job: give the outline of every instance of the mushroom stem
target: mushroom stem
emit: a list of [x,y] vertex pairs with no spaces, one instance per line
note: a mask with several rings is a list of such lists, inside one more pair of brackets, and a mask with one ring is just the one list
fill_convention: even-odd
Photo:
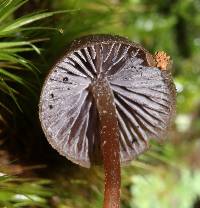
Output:
[[119,138],[120,136],[116,112],[116,108],[114,102],[114,96],[109,84],[106,78],[98,78],[95,82],[92,88],[92,93],[95,100],[99,115],[100,125],[101,147],[103,158],[103,160],[105,175],[104,202],[104,208],[120,208],[120,186],[121,182],[120,171],[120,159]]

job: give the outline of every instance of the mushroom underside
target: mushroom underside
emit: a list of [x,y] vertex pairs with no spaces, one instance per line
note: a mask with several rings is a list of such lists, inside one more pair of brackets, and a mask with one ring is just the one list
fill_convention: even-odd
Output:
[[87,167],[94,164],[101,164],[102,160],[101,145],[99,131],[100,126],[97,108],[91,91],[91,87],[95,82],[99,76],[103,76],[108,82],[114,96],[114,100],[119,128],[120,136],[119,142],[120,146],[120,155],[121,165],[125,164],[147,149],[150,138],[154,138],[161,139],[168,129],[175,110],[175,90],[170,73],[148,65],[146,58],[146,52],[139,48],[127,43],[111,41],[107,42],[104,39],[104,42],[87,45],[70,52],[55,65],[49,74],[45,82],[42,92],[40,102],[40,118],[44,132],[50,144],[61,154],[76,163],[82,166]]

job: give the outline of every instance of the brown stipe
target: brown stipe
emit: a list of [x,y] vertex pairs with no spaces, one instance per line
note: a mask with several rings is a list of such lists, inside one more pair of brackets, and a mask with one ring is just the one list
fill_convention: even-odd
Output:
[[101,147],[103,156],[103,160],[105,175],[105,179],[104,202],[104,208],[119,208],[120,204],[120,184],[121,180],[120,175],[120,157],[119,140],[120,136],[115,106],[114,101],[114,96],[109,86],[108,80],[104,77],[99,77],[94,83],[92,90],[93,95],[95,99],[95,102],[97,107],[100,123],[100,129]]
[[149,139],[154,138],[161,139],[166,133],[169,127],[175,112],[175,88],[169,70],[159,70],[166,68],[166,63],[161,60],[169,60],[167,56],[163,59],[158,53],[156,58],[138,44],[133,43],[122,37],[107,35],[92,35],[74,41],[64,56],[54,66],[47,77],[43,87],[40,100],[39,111],[41,124],[45,134],[49,142],[58,152],[72,161],[84,167],[103,163],[105,172],[104,208],[120,208],[120,165],[126,164],[143,152],[148,149]]

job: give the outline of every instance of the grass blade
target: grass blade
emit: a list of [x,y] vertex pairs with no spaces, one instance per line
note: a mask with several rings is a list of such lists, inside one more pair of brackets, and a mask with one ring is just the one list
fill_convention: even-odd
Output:
[[3,1],[0,5],[0,23],[1,23],[11,14],[24,4],[29,0],[5,0],[7,1]]
[[34,22],[45,18],[50,17],[56,14],[61,13],[70,12],[70,10],[66,10],[62,11],[52,12],[47,12],[34,15],[34,13],[30,15],[27,15],[23,17],[19,18],[15,20],[9,25],[7,25],[2,28],[1,29],[0,35],[7,33],[11,33],[13,31],[19,28]]

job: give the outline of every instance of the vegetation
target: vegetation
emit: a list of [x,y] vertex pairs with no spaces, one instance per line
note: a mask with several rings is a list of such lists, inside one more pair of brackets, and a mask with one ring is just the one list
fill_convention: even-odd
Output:
[[51,183],[47,180],[43,180],[23,179],[24,180],[17,178],[9,177],[5,175],[1,175],[0,180],[0,188],[1,186],[0,195],[0,206],[3,207],[28,207],[26,206],[33,207],[37,206],[42,207],[49,207],[48,204],[48,198],[50,198],[53,194],[51,190],[44,187],[50,184],[48,183]]
[[[189,208],[198,207],[200,192],[198,184],[200,183],[200,160],[199,156],[200,142],[200,67],[200,4],[198,0],[174,0],[162,1],[154,0],[150,1],[146,0],[62,0],[58,1],[46,0],[1,0],[0,5],[0,207],[38,207],[79,208],[101,207],[103,191],[103,176],[101,167],[95,167],[89,170],[76,166],[59,156],[48,145],[43,135],[38,121],[37,104],[39,98],[41,85],[47,72],[70,41],[77,37],[93,33],[104,33],[119,34],[143,45],[153,53],[159,50],[165,50],[173,58],[173,67],[172,71],[177,89],[177,116],[168,137],[167,142],[163,145],[152,142],[152,149],[137,160],[132,162],[129,167],[122,167],[122,208],[174,207],[179,208]],[[34,167],[43,164],[42,169]]]

